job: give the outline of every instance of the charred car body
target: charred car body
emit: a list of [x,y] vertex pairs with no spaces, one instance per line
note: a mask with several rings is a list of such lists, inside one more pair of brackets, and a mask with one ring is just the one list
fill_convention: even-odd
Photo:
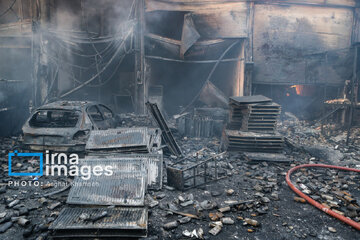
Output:
[[73,151],[72,152],[84,151],[86,141],[91,130],[96,129],[102,130],[116,127],[116,123],[115,116],[109,108],[101,104],[95,102],[73,101],[59,101],[44,105],[36,110],[25,123],[22,129],[23,133],[23,143],[24,147],[30,150],[42,151],[43,150],[51,150],[59,152]]

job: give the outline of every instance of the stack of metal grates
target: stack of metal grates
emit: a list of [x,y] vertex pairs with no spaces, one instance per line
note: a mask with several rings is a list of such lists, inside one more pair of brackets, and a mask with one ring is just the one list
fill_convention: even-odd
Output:
[[281,106],[275,103],[271,99],[261,95],[253,95],[255,96],[235,97],[231,97],[229,103],[229,123],[223,132],[222,141],[222,149],[229,151],[256,152],[282,152],[284,145],[284,138],[276,132],[277,121],[281,112]]

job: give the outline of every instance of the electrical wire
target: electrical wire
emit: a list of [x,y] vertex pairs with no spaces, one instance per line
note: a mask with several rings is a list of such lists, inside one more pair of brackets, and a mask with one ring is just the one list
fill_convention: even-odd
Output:
[[[87,67],[74,64],[55,56],[50,53],[51,50],[48,49],[48,51],[44,53],[53,61],[58,62],[60,62],[61,60],[62,64],[63,64],[76,68],[84,70],[88,70],[94,68],[95,65],[96,67],[96,61],[94,61],[91,65],[87,66]],[[113,54],[120,45],[121,44],[120,40],[115,46],[108,51],[104,52],[99,52],[100,53],[99,55],[94,55],[95,59],[98,56],[102,57],[101,58],[100,63],[101,66],[104,59]],[[100,54],[103,53],[105,55],[102,55]],[[66,50],[68,50],[67,48]],[[125,51],[127,51],[126,49]]]
[[185,112],[198,98],[208,82],[209,82],[213,74],[217,67],[228,51],[232,49],[236,44],[240,42],[238,39],[237,41],[233,42],[221,55],[214,65],[209,74],[202,87],[195,97],[192,100],[179,114],[181,114]]
[[[120,51],[122,48],[122,46],[120,46],[112,57],[102,69],[95,75],[88,80],[84,82],[78,86],[67,92],[61,95],[60,98],[61,98],[65,97],[74,92],[85,86],[91,82],[95,79],[96,79],[98,75],[105,71],[110,64],[112,63],[116,56]],[[121,45],[123,45],[128,37],[130,36],[133,30],[132,28],[126,35],[123,40]]]
[[[90,84],[93,80],[100,76],[110,65],[123,47],[125,54],[122,55],[120,60],[115,69],[109,78],[105,81],[99,84],[95,85],[95,87],[102,86],[112,79],[112,78],[117,71],[121,64],[125,56],[132,50],[131,46],[129,50],[126,47],[126,42],[129,36],[132,38],[135,25],[135,21],[129,21],[132,14],[135,9],[135,0],[133,0],[129,14],[128,21],[123,24],[118,28],[116,32],[120,32],[119,29],[125,25],[129,30],[124,38],[124,31],[121,31],[121,37],[123,37],[115,46],[115,52],[106,64],[102,67],[99,72],[98,66],[99,67],[97,59],[99,55],[101,58],[101,62],[105,58],[99,53],[94,44],[102,43],[106,42],[103,40],[113,39],[106,48],[105,46],[105,50],[101,50],[104,52],[107,51],[108,47],[112,44],[117,41],[116,34],[111,37],[105,37],[91,38],[87,37],[86,39],[76,38],[78,42],[76,43],[70,41],[70,44],[85,43],[91,43],[96,53],[94,56],[95,58],[95,64],[97,68],[97,73],[88,80],[84,82],[81,82],[81,84],[68,92],[61,95],[60,98],[62,98],[76,91],[85,86]],[[73,77],[74,81],[79,82],[75,77]],[[105,53],[108,54],[109,52]]]
[[[176,62],[183,63],[198,63],[203,64],[214,63],[218,62],[218,60],[183,60],[170,58],[166,58],[158,56],[155,56],[147,55],[146,58],[150,59],[166,61]],[[220,60],[220,62],[236,62],[246,60],[243,58],[231,58],[229,59],[224,59]]]

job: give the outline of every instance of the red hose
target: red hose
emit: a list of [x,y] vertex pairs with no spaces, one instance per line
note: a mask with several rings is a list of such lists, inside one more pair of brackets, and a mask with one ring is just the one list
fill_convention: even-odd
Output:
[[293,168],[288,171],[286,177],[286,181],[290,188],[297,194],[303,198],[308,202],[317,208],[326,213],[332,216],[353,227],[358,230],[360,230],[360,224],[350,219],[335,212],[314,200],[302,192],[297,188],[294,186],[290,179],[291,174],[295,171],[301,168],[312,167],[330,168],[348,171],[360,172],[360,170],[358,169],[343,167],[331,165],[319,164],[302,164],[304,165],[300,165]]

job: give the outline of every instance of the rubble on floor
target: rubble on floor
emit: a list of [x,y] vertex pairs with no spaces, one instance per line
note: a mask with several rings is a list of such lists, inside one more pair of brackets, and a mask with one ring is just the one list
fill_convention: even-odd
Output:
[[[217,163],[218,180],[206,183],[183,192],[170,186],[170,179],[165,170],[162,188],[152,189],[148,187],[144,197],[144,204],[148,209],[148,219],[143,206],[114,206],[112,202],[108,207],[100,206],[89,208],[82,205],[72,206],[66,204],[69,195],[72,179],[56,176],[44,176],[37,179],[25,178],[25,180],[31,182],[31,186],[9,185],[9,181],[23,180],[21,178],[7,176],[7,155],[10,150],[17,148],[16,137],[0,139],[0,174],[2,186],[0,186],[0,233],[1,239],[47,239],[53,234],[63,237],[82,234],[87,238],[95,235],[99,238],[111,234],[123,235],[126,227],[134,227],[132,233],[138,236],[147,233],[146,239],[313,239],[333,239],[339,236],[344,239],[360,239],[360,232],[324,214],[300,199],[290,190],[285,181],[286,172],[292,167],[306,163],[315,163],[334,164],[351,167],[360,168],[360,151],[358,147],[360,132],[357,128],[352,129],[350,146],[346,146],[341,130],[328,137],[322,135],[320,128],[292,118],[287,118],[278,123],[278,130],[293,146],[284,143],[282,156],[292,162],[249,161],[247,157],[255,158],[248,153],[227,152]],[[306,169],[292,175],[297,187],[322,203],[354,220],[359,221],[358,205],[360,194],[358,186],[359,175],[340,171],[313,169]],[[182,150],[183,157],[163,155],[164,167],[173,165],[185,158],[187,162],[184,166],[193,166],[219,154],[220,142],[218,138],[202,138],[180,137],[174,131],[174,137]],[[14,170],[37,169],[36,163],[29,161],[14,162]],[[101,156],[102,160],[106,159],[101,151],[96,153],[87,154],[86,158],[95,158]],[[126,212],[131,210],[139,212],[130,219]],[[112,158],[114,153],[110,150],[108,158]],[[321,144],[321,152],[314,149]],[[67,215],[69,222],[61,217]],[[37,181],[40,186],[34,186]],[[212,165],[209,169],[215,170]]]

